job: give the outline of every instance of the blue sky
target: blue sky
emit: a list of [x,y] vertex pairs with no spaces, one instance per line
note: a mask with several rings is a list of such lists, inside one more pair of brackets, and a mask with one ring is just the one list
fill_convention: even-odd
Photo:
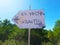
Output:
[[37,10],[43,9],[45,14],[45,19],[46,29],[52,29],[57,19],[58,21],[60,18],[60,0],[0,0],[0,20],[2,20],[7,19],[11,21],[12,17],[17,14],[19,10],[28,10],[29,9],[29,5],[31,5],[31,10],[35,9],[35,10],[39,9]]

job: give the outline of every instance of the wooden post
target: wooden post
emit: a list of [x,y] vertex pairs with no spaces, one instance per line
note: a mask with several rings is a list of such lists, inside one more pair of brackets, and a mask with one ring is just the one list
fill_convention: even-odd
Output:
[[[28,45],[30,45],[30,35],[31,29],[29,27],[28,32]],[[29,5],[29,10],[31,10],[31,5]]]
[[28,45],[30,45],[30,31],[31,31],[29,27],[28,32]]

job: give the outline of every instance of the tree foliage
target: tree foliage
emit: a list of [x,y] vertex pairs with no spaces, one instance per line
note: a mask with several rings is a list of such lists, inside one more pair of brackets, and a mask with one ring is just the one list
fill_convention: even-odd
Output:
[[[1,45],[27,45],[28,41],[28,29],[22,29],[18,28],[15,24],[12,24],[9,20],[5,19],[6,20],[0,21],[0,41]],[[45,28],[39,29],[31,29],[31,36],[30,34],[31,38],[30,36],[31,41],[31,45],[59,45],[60,41],[60,20],[57,20],[55,24],[53,29],[51,30],[43,29]],[[20,42],[21,42],[21,43],[20,44]]]

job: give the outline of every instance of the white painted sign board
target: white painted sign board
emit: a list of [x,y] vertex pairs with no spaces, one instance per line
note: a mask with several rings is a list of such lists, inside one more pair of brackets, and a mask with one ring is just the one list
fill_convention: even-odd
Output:
[[45,26],[44,14],[43,10],[25,10],[23,11],[19,11],[13,18],[13,20],[18,27],[21,28],[41,28]]

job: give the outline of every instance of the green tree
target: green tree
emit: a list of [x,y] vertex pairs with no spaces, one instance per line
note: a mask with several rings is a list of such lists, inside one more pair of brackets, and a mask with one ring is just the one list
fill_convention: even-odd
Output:
[[54,41],[56,44],[59,40],[60,42],[60,20],[57,20],[53,29],[54,35]]
[[11,23],[9,22],[11,21],[9,21],[6,19],[2,21],[0,21],[0,40],[4,41],[4,40],[8,39],[8,36],[13,27]]
[[[31,38],[30,36],[31,40],[31,45],[42,45],[43,42],[49,42],[50,41],[48,37],[47,39],[47,35],[48,31],[43,29],[31,29],[31,36],[30,34]],[[28,39],[28,30],[26,30],[25,37],[25,39],[29,40]]]
[[19,40],[23,39],[24,34],[25,30],[26,29],[21,29],[14,24],[13,28],[9,35],[9,39],[14,39]]

